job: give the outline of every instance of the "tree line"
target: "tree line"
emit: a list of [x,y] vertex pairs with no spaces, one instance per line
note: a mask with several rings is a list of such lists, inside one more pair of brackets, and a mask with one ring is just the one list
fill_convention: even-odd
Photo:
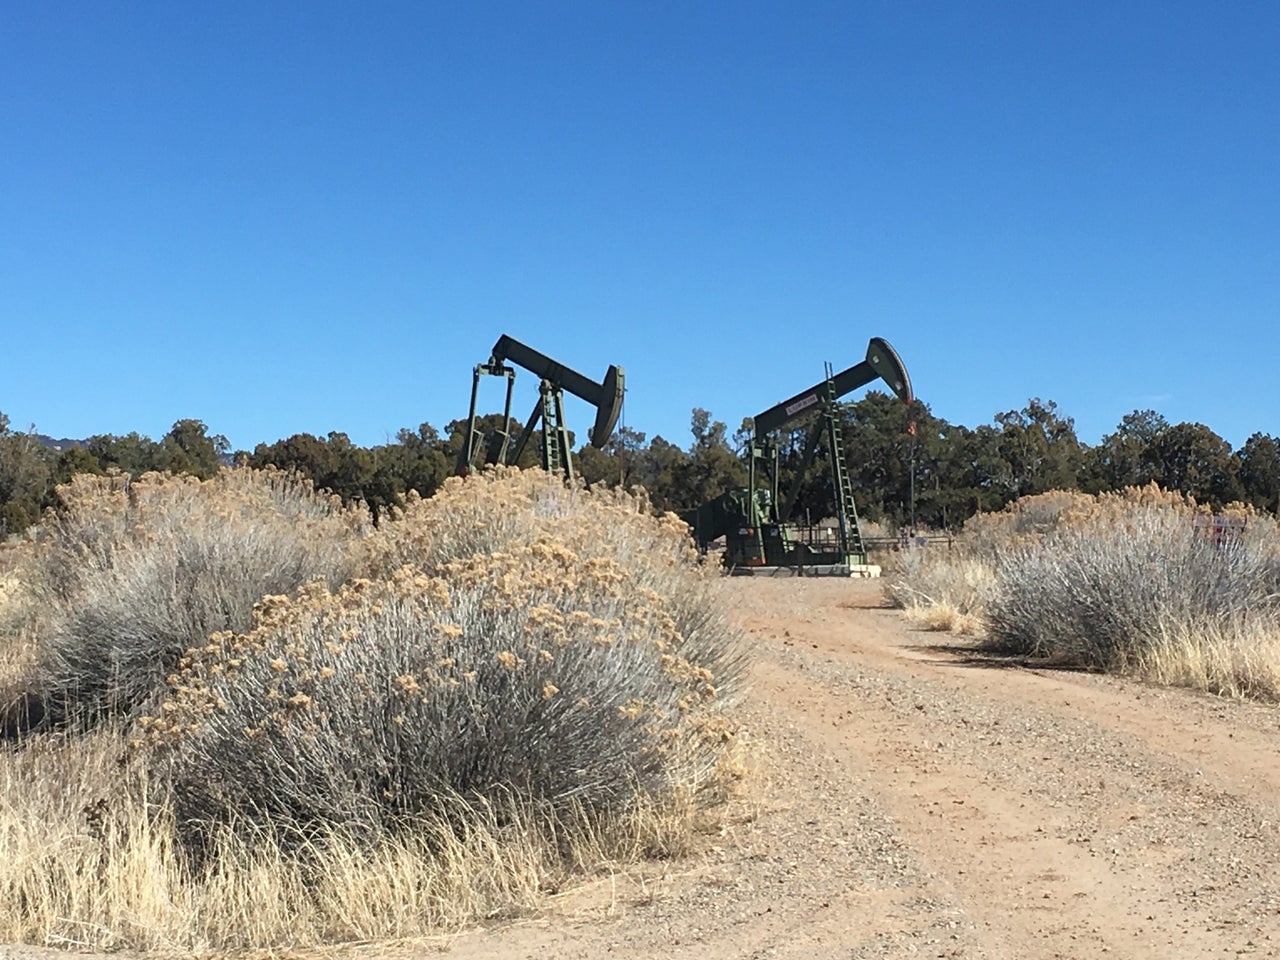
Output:
[[[1171,423],[1154,410],[1134,410],[1095,446],[1079,441],[1073,419],[1061,413],[1054,402],[1033,398],[1021,409],[998,413],[991,423],[971,428],[934,416],[924,404],[906,405],[885,393],[875,391],[840,407],[845,450],[860,515],[896,527],[912,525],[954,530],[975,513],[997,511],[1019,497],[1059,489],[1098,493],[1151,483],[1182,492],[1216,508],[1238,501],[1272,512],[1280,512],[1280,439],[1258,431],[1238,450],[1202,423]],[[751,436],[749,419],[732,435],[705,410],[694,409],[691,424],[693,443],[684,451],[658,437],[646,446],[644,434],[620,431],[603,451],[587,449],[578,457],[581,471],[588,481],[643,483],[658,503],[676,510],[697,506],[730,487],[746,485],[746,466],[737,453]],[[824,450],[801,474],[802,449],[814,423],[801,423],[779,440],[784,486],[800,488],[793,517],[821,518],[834,514],[834,497]]]
[[[1095,493],[1154,482],[1217,507],[1239,500],[1272,512],[1280,511],[1280,439],[1258,431],[1237,450],[1202,423],[1171,423],[1152,409],[1131,412],[1095,446],[1079,441],[1072,421],[1052,402],[1033,398],[1021,409],[997,413],[992,422],[972,428],[947,422],[918,402],[909,407],[884,393],[875,391],[840,407],[845,450],[861,515],[894,527],[913,525],[955,530],[974,513],[996,511],[1019,497],[1059,488]],[[158,441],[137,434],[96,436],[61,450],[44,445],[33,431],[14,431],[0,412],[0,536],[25,531],[56,499],[56,487],[77,473],[169,471],[207,477],[228,462],[297,471],[348,502],[364,501],[377,519],[412,491],[428,498],[452,472],[466,436],[467,421],[452,421],[442,433],[426,423],[399,431],[394,442],[363,448],[338,431],[320,437],[303,433],[233,454],[224,436],[210,434],[202,420],[181,419]],[[577,470],[588,483],[646,487],[656,506],[676,510],[694,507],[748,481],[740,453],[750,436],[749,419],[733,434],[705,408],[692,410],[689,441],[683,446],[624,426],[600,449],[584,446],[576,454]],[[801,471],[801,452],[812,423],[801,423],[778,440],[784,484],[800,486],[794,516],[818,520],[835,512],[825,451]],[[539,444],[535,435],[522,454],[522,467],[537,463]],[[484,417],[485,428],[501,427],[501,415]],[[512,419],[507,430],[517,438],[522,426]]]

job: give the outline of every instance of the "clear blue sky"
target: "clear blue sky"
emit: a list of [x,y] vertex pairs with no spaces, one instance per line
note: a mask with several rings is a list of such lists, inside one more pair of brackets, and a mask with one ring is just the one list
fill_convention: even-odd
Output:
[[[687,445],[690,408],[702,405],[730,426],[861,357],[870,335],[892,341],[935,414],[972,427],[1035,396],[1055,400],[1092,444],[1135,407],[1207,424],[1237,446],[1253,431],[1280,432],[1280,5],[1273,2],[618,3],[8,2],[0,6],[0,411],[57,437],[137,431],[159,438],[177,418],[198,417],[240,449],[300,432],[346,431],[359,444],[381,443],[402,427],[465,417],[472,368],[506,332],[597,379],[610,362],[627,368],[626,425]],[[532,406],[537,386],[530,374],[517,379],[519,416]],[[583,437],[591,411],[574,401],[568,423]]]

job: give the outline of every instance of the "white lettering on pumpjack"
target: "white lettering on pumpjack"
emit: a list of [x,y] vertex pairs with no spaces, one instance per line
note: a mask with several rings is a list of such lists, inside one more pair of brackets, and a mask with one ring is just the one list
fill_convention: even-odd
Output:
[[793,403],[784,408],[786,414],[791,415],[795,413],[819,402],[819,396],[815,393]]

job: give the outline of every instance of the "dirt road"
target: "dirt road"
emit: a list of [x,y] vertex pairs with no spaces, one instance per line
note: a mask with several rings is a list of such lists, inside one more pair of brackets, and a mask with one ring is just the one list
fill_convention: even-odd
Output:
[[745,724],[764,750],[767,797],[754,820],[733,824],[698,857],[586,886],[555,904],[545,917],[468,934],[445,943],[454,957],[671,958],[1181,958],[1280,954],[1280,710],[1080,673],[1026,669],[976,658],[945,635],[919,632],[882,604],[876,581],[739,579],[724,584],[757,648]]

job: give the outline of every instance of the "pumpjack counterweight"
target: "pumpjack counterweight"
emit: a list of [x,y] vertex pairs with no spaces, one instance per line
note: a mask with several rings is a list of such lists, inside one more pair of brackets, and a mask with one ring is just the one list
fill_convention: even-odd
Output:
[[[600,449],[607,443],[620,417],[625,390],[625,375],[622,367],[610,364],[602,381],[598,383],[507,335],[502,335],[494,345],[489,361],[474,367],[471,405],[466,439],[460,452],[456,473],[464,475],[476,468],[483,452],[486,464],[516,463],[541,421],[541,463],[546,470],[572,480],[574,476],[568,430],[564,421],[563,392],[568,392],[596,407],[596,419],[588,435],[590,444]],[[540,376],[539,398],[513,449],[509,429],[511,400],[515,371],[509,363]],[[487,434],[479,428],[476,411],[477,396],[481,379],[484,375],[501,376],[507,379],[506,400],[501,428]]]

